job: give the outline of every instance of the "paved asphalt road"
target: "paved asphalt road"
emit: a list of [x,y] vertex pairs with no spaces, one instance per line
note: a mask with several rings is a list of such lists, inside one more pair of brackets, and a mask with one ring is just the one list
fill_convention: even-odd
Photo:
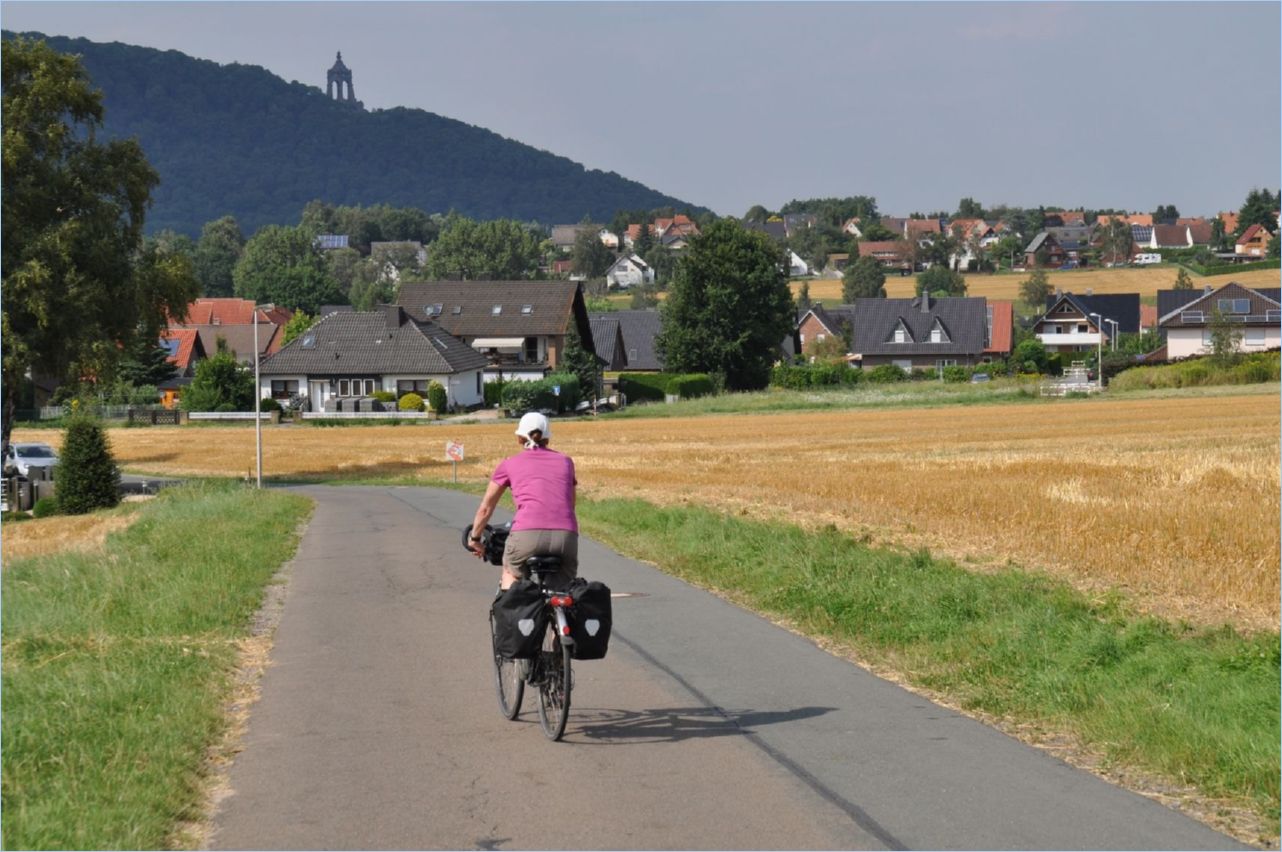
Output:
[[1245,848],[1174,811],[1115,787],[883,680],[754,615],[585,540],[580,573],[633,596],[615,599],[615,630],[608,659],[578,664],[569,726],[562,744],[544,739],[529,695],[517,722],[503,720],[493,698],[486,614],[498,573],[462,552],[458,531],[471,520],[478,498],[453,492],[414,488],[303,488],[318,504],[295,561],[272,657],[229,781],[233,792],[215,817],[215,849],[1201,849]]

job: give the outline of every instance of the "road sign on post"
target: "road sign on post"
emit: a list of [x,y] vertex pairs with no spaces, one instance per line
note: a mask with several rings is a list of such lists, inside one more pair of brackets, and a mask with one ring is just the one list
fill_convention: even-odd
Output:
[[453,473],[453,481],[457,484],[457,464],[464,459],[464,445],[460,442],[446,441],[446,452],[447,460],[452,461]]

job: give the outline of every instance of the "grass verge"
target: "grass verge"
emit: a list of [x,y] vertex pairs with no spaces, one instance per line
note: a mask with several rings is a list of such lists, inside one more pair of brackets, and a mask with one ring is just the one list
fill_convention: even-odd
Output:
[[270,578],[296,548],[298,524],[309,513],[309,501],[298,496],[210,482],[167,490],[140,510],[141,517],[126,530],[110,536],[102,553],[67,552],[13,561],[3,573],[3,848],[44,849],[162,848],[168,845],[177,822],[200,817],[205,756],[225,726],[224,706],[240,639],[246,636]]
[[1071,734],[1112,762],[1141,768],[1196,787],[1207,796],[1243,803],[1272,827],[1265,842],[1276,842],[1279,811],[1279,636],[1275,633],[1242,635],[1229,628],[1197,629],[1131,613],[1120,595],[1093,601],[1060,581],[1011,568],[977,575],[931,555],[870,548],[833,529],[813,534],[790,525],[741,520],[698,508],[659,508],[639,500],[583,501],[577,509],[584,532],[629,555],[655,563],[676,576],[719,591],[760,612],[788,620],[806,634],[850,646],[863,659],[898,672],[910,683],[948,696],[963,708]]

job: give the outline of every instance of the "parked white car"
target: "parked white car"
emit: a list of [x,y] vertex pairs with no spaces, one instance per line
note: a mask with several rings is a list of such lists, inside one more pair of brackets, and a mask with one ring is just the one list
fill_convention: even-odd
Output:
[[55,452],[49,445],[42,443],[11,443],[5,456],[4,467],[5,471],[15,470],[19,476],[30,477],[32,468],[45,468],[52,467],[58,464],[59,460]]

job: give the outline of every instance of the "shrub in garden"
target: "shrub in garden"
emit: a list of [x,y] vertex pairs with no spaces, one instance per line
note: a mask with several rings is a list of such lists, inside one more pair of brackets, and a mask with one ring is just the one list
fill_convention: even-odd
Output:
[[945,382],[958,383],[968,381],[971,371],[966,367],[958,365],[951,365],[943,368],[942,377]]
[[502,404],[502,399],[503,389],[509,383],[499,380],[487,382],[483,385],[484,403],[487,407],[493,407]]
[[56,473],[58,503],[62,512],[69,514],[83,514],[95,509],[113,507],[119,503],[119,471],[112,456],[105,432],[100,422],[88,417],[79,416],[72,418],[68,425]]
[[34,518],[43,518],[58,514],[59,509],[58,500],[54,497],[41,497],[34,505],[32,511]]
[[422,397],[415,393],[412,392],[404,394],[399,400],[397,408],[401,411],[411,411],[420,412],[424,410],[425,406]]
[[383,390],[377,390],[372,393],[372,398],[383,403],[392,403],[397,401],[395,393],[391,391]]
[[690,374],[680,374],[672,376],[668,384],[669,392],[677,395],[684,399],[689,399],[713,394],[714,386],[710,377],[705,374],[697,373]]
[[650,401],[663,401],[667,392],[667,375],[660,373],[633,373],[625,372],[619,374],[619,388],[629,402]]
[[447,394],[445,389],[439,382],[431,381],[428,386],[427,395],[427,399],[431,410],[439,414],[444,412],[447,406]]
[[283,409],[279,402],[273,398],[269,397],[264,397],[260,402],[260,412],[281,412]]
[[906,381],[908,378],[907,374],[900,368],[892,364],[885,364],[872,368],[866,372],[866,380],[875,383],[889,383]]

